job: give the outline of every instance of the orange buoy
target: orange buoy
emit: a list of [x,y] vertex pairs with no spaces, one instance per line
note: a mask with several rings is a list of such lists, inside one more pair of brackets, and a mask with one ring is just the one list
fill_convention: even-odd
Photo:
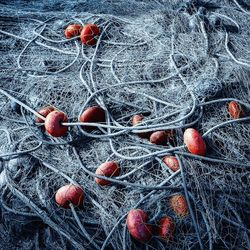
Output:
[[230,114],[231,118],[236,119],[238,119],[244,116],[245,114],[244,110],[241,105],[237,102],[235,101],[231,101],[228,105],[228,111]]
[[169,201],[170,205],[170,206],[173,210],[178,216],[183,217],[187,215],[188,213],[188,207],[185,197],[181,194],[177,194],[179,195],[175,195],[171,197]]

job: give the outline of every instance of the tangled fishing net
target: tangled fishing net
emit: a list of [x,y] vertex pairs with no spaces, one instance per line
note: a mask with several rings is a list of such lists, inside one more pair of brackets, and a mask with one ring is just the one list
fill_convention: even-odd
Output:
[[[1,202],[0,249],[250,249],[250,170],[250,129],[249,124],[250,70],[250,6],[247,0],[163,1],[122,1],[93,1],[62,3],[55,1],[45,4],[31,3],[27,6],[18,2],[1,3],[0,39],[1,45],[0,120],[1,155],[0,178]],[[131,238],[126,225],[126,214],[133,208],[140,208],[147,212],[152,226],[164,215],[172,216],[176,226],[174,237],[170,242],[165,242],[154,236],[146,245]],[[53,138],[35,123],[36,113],[41,107],[52,105],[69,115],[69,131],[66,137]],[[95,46],[84,46],[78,37],[67,40],[64,36],[64,29],[71,23],[96,23],[102,31]],[[55,192],[69,182],[83,187],[86,196],[83,207],[61,208],[55,201]],[[106,112],[106,122],[92,132],[87,132],[77,123],[79,115],[88,107],[99,104]],[[109,160],[117,161],[123,170],[120,176],[111,178],[112,184],[105,187],[98,186],[94,180],[96,167]],[[188,152],[183,143],[183,132],[190,127],[198,130],[206,141],[207,149],[206,156],[195,155]],[[138,132],[169,130],[175,130],[175,143],[159,146],[139,137]],[[169,205],[169,198],[175,194],[184,194],[188,204],[189,214],[184,217],[177,216]],[[230,101],[236,101],[244,107],[246,116],[234,120],[229,116],[227,106]],[[176,155],[181,168],[175,173],[162,162],[163,156]],[[143,114],[145,118],[139,126],[132,128],[131,121],[134,114]]]

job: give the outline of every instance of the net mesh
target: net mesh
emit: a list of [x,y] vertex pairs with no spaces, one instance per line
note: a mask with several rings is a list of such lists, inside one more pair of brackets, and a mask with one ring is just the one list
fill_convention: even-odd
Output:
[[[1,3],[0,32],[1,57],[0,84],[0,146],[1,170],[0,179],[1,201],[0,246],[6,249],[249,249],[250,215],[249,172],[250,162],[249,96],[250,66],[249,40],[250,5],[246,0],[198,1],[137,1],[73,1],[62,3],[55,1],[44,3],[31,2],[27,5],[19,1]],[[97,104],[105,109],[107,126],[89,133],[76,125],[70,126],[69,133],[64,138],[54,138],[48,135],[35,122],[34,111],[51,104],[67,114],[70,122],[76,122],[84,109]],[[145,245],[131,238],[126,225],[126,215],[132,208],[141,208],[147,212],[150,219],[149,223],[153,225],[164,215],[172,216],[176,226],[173,241],[166,243],[156,235]],[[102,32],[95,47],[83,46],[79,38],[65,40],[64,29],[71,23],[96,23]],[[86,196],[83,208],[62,209],[55,203],[55,192],[62,186],[70,183],[78,184],[84,189]],[[183,146],[183,133],[188,126],[195,128],[204,136],[208,149],[206,158],[190,154]],[[93,174],[98,166],[109,160],[116,160],[122,168],[121,176],[113,178],[112,185],[102,188],[95,183]],[[175,142],[165,146],[155,145],[137,136],[138,132],[156,131],[175,129]],[[169,205],[169,198],[176,194],[183,194],[188,202],[189,214],[183,218],[176,215]],[[245,108],[245,117],[233,121],[227,110],[228,101],[238,101]],[[161,161],[165,155],[176,155],[181,168],[175,173]],[[136,114],[143,114],[146,120],[135,130],[131,124],[131,118]]]

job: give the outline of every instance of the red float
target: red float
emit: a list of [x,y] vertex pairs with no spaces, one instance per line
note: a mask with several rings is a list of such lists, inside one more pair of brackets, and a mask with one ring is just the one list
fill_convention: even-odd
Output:
[[[88,108],[82,113],[79,120],[80,122],[91,123],[104,123],[105,121],[105,112],[101,107],[97,106],[93,106]],[[90,131],[91,131],[97,128],[93,126],[83,126],[85,130]]]
[[167,130],[165,131],[157,131],[152,133],[150,137],[150,142],[157,145],[165,145],[172,140],[173,140],[174,132],[173,130]]
[[188,206],[186,200],[184,196],[180,194],[176,195],[175,195],[171,197],[169,202],[170,204],[170,206],[173,210],[178,216],[183,217],[187,215],[188,213]]
[[152,235],[152,226],[148,224],[147,225],[148,220],[148,216],[146,212],[140,209],[132,209],[128,214],[126,223],[129,231],[132,237],[139,241],[140,241],[144,243],[148,242],[151,239]]
[[68,117],[63,112],[59,111],[55,110],[57,111],[53,111],[48,114],[45,121],[45,128],[47,132],[48,133],[54,137],[60,137],[66,135],[68,131],[68,127],[66,126],[64,126],[60,123],[67,122],[68,122]]
[[163,158],[163,162],[174,172],[177,172],[175,171],[179,170],[179,163],[176,157],[172,156],[167,156]]
[[67,39],[73,38],[74,37],[79,36],[82,30],[82,25],[80,24],[72,24],[68,26],[65,30],[65,35]]
[[244,110],[241,105],[237,102],[235,101],[231,101],[228,105],[228,111],[230,114],[231,118],[236,119],[238,119],[244,116],[245,114]]
[[175,224],[172,218],[168,216],[165,216],[161,218],[157,226],[157,236],[159,236],[162,240],[166,241],[170,241],[173,240],[173,236],[175,228]]
[[[139,124],[143,121],[144,117],[143,115],[139,114],[138,115],[134,115],[132,119],[132,125],[135,126]],[[151,134],[153,133],[151,132],[144,132],[140,133],[137,133],[138,136],[145,139],[149,139]]]
[[[95,173],[98,175],[102,176],[111,177],[115,177],[120,175],[121,169],[117,162],[113,161],[109,161],[104,163],[98,167]],[[96,183],[102,186],[105,186],[110,184],[112,182],[103,179],[97,178],[95,178]]]
[[[42,115],[42,116],[46,118],[48,114],[55,110],[56,109],[52,106],[48,106],[46,107],[45,107],[38,111],[38,113]],[[44,120],[38,117],[36,119],[36,123],[44,123]]]
[[71,203],[75,206],[79,206],[80,208],[83,204],[84,198],[85,197],[84,190],[79,186],[71,184],[67,184],[69,185],[66,185],[57,190],[55,197],[57,204],[64,208],[70,208],[69,204]]
[[186,145],[190,153],[197,155],[205,156],[206,154],[206,144],[204,140],[197,130],[196,130],[192,128],[189,128],[185,130],[184,135],[184,142]]
[[96,44],[97,42],[98,37],[100,34],[100,29],[97,25],[89,23],[84,26],[81,32],[80,38],[81,38],[82,43],[86,45],[90,45],[92,46]]

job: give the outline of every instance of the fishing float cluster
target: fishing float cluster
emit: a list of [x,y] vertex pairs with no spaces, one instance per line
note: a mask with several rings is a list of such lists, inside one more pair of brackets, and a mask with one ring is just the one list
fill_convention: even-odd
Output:
[[[168,242],[173,239],[175,228],[175,222],[170,216],[164,215],[158,221],[153,224],[149,222],[149,216],[143,209],[133,209],[128,212],[126,221],[127,227],[132,237],[138,241],[146,243],[154,236],[159,238],[164,241]],[[36,117],[36,123],[44,123],[45,131],[50,135],[54,137],[61,137],[66,135],[68,131],[68,126],[62,123],[68,123],[68,115],[52,106],[48,106],[37,112],[45,118]],[[83,206],[85,194],[82,187],[72,184],[68,184],[57,190],[55,197],[56,203],[63,208],[70,208],[70,204],[81,208]],[[97,37],[100,33],[100,29],[95,24],[88,24],[83,27],[78,24],[73,24],[68,26],[65,32],[66,38],[71,38],[79,35],[83,45],[96,45]],[[99,106],[95,105],[85,109],[79,118],[79,123],[83,123],[82,127],[86,132],[91,132],[97,129],[98,125],[93,125],[89,126],[85,124],[97,123],[101,125],[105,123],[105,110]],[[184,133],[183,140],[189,152],[196,155],[205,156],[207,150],[206,143],[198,131],[192,128],[187,128]],[[175,130],[162,130],[153,132],[136,132],[140,138],[148,140],[153,144],[160,145],[165,145],[169,143],[174,146],[175,144]],[[181,194],[177,194],[170,197],[169,201],[169,205],[178,217],[184,217],[188,215],[188,206],[185,197]],[[95,173],[97,176],[114,177],[120,176],[121,168],[116,161],[109,161],[102,164],[97,168]],[[237,101],[231,101],[228,105],[228,111],[232,119],[239,119],[245,115],[244,108]],[[179,164],[178,159],[174,156],[165,156],[162,161],[170,169],[174,172],[179,171]],[[131,125],[135,127],[139,126],[145,118],[142,114],[135,114],[131,119]],[[95,182],[101,186],[107,186],[111,184],[110,181],[96,177]]]
[[[148,214],[142,209],[133,209],[128,212],[126,222],[128,230],[133,238],[141,242],[148,242],[154,235],[165,241],[171,241],[175,230],[175,221],[169,216],[165,215],[153,224],[148,222],[149,218]],[[67,115],[55,107],[51,106],[47,106],[38,111],[39,116],[35,119],[36,124],[46,129],[42,130],[53,137],[62,137],[67,134],[69,125]],[[70,208],[70,205],[82,208],[83,206],[85,195],[83,187],[72,184],[68,184],[58,189],[55,196],[56,203],[63,208]],[[89,46],[95,45],[100,34],[100,29],[97,25],[89,23],[83,26],[79,24],[72,24],[67,27],[65,31],[65,35],[68,39],[79,36],[83,44]],[[79,123],[86,132],[91,132],[97,129],[97,127],[105,123],[105,110],[97,105],[86,108],[79,118]],[[193,128],[187,128],[184,133],[183,140],[186,147],[191,154],[205,156],[207,151],[206,142],[197,130]],[[166,146],[168,142],[175,147],[175,130],[161,130],[152,132],[135,132],[140,138],[148,140],[153,144]],[[184,217],[188,215],[188,206],[185,197],[181,194],[177,194],[170,197],[169,201],[169,205],[178,217]],[[102,164],[97,168],[95,173],[97,176],[112,177],[118,177],[121,173],[121,168],[116,161],[109,161]],[[236,101],[231,101],[228,105],[228,111],[232,119],[239,119],[245,115],[244,107]],[[165,156],[162,160],[165,165],[174,172],[179,171],[179,164],[178,159],[174,156]],[[131,126],[136,127],[143,123],[145,117],[141,114],[135,114],[131,119]],[[111,184],[111,181],[96,177],[95,182],[101,186],[107,186]],[[20,107],[14,102],[12,102],[12,108],[17,111]],[[96,124],[91,125],[92,122]]]

